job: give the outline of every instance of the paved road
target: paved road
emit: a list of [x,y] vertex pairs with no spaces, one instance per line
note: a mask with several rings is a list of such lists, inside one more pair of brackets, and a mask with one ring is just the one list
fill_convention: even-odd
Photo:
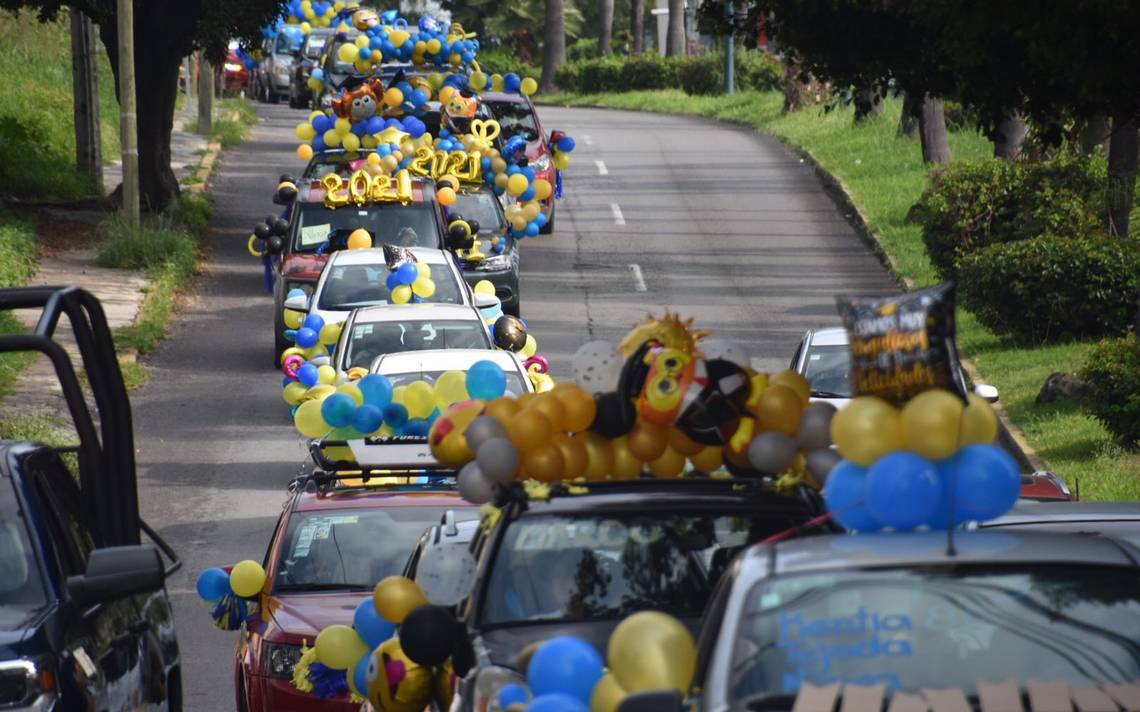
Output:
[[[528,241],[523,249],[522,312],[559,376],[569,373],[569,357],[581,342],[597,338],[615,339],[649,311],[669,307],[748,347],[758,368],[784,368],[804,328],[836,322],[832,296],[836,291],[863,292],[892,290],[893,284],[820,187],[812,171],[772,139],[695,119],[619,112],[549,108],[541,111],[545,129],[565,129],[579,140],[567,181],[567,199],[558,206],[555,235]],[[262,558],[289,481],[305,453],[289,425],[278,378],[263,366],[271,344],[271,298],[264,293],[260,264],[244,251],[250,227],[274,209],[269,199],[279,173],[298,170],[293,129],[304,113],[280,107],[261,107],[264,120],[247,145],[227,153],[212,192],[216,208],[210,269],[177,330],[152,359],[152,380],[134,399],[144,513],[181,552],[187,567],[171,581],[183,658],[187,711],[232,710],[232,634],[215,630],[193,591],[193,580],[204,567]]]

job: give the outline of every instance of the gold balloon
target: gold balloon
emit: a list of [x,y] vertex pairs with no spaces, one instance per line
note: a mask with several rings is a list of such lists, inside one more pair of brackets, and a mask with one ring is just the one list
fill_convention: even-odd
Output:
[[688,692],[696,669],[696,646],[687,628],[677,619],[658,611],[642,611],[625,618],[614,630],[608,643],[607,660],[615,680],[622,689],[631,694],[644,691],[674,689],[684,694]]
[[508,396],[503,396],[488,403],[485,409],[485,413],[493,417],[497,420],[505,427],[512,421],[521,408],[521,407],[515,399]]
[[404,576],[389,576],[377,583],[373,592],[373,599],[375,607],[380,616],[392,623],[400,624],[412,610],[428,603],[427,599],[416,582]]
[[583,474],[587,480],[595,481],[603,479],[610,474],[614,463],[614,455],[611,442],[595,432],[585,432],[580,437],[587,452],[587,465]]
[[537,411],[546,416],[550,423],[554,432],[565,431],[564,424],[566,412],[565,407],[559,398],[551,393],[544,393],[538,395],[527,407],[523,417],[528,413]]
[[522,470],[525,477],[529,477],[546,482],[553,482],[562,478],[565,467],[564,459],[558,445],[553,443],[545,443],[522,454]]
[[932,460],[941,460],[952,456],[960,447],[959,431],[964,407],[961,400],[949,392],[942,390],[929,390],[916,395],[903,408],[900,415],[904,448]]
[[723,449],[719,446],[708,446],[703,448],[700,452],[690,457],[693,466],[704,473],[709,473],[719,468],[723,465]]
[[685,456],[671,448],[667,447],[664,453],[658,458],[649,463],[649,468],[655,476],[665,478],[675,478],[682,474],[686,460]]
[[565,434],[559,433],[554,436],[554,441],[562,455],[564,465],[562,478],[570,480],[581,477],[585,474],[589,461],[589,454],[584,443],[584,438],[580,436],[574,437]]
[[841,455],[858,465],[869,467],[882,456],[902,448],[902,428],[898,411],[887,402],[877,397],[865,396],[853,399],[847,406],[836,413],[831,422],[831,437]]
[[668,434],[666,428],[639,419],[627,436],[628,448],[633,455],[643,462],[649,462],[661,457],[668,445]]
[[567,431],[576,433],[584,431],[593,423],[596,417],[596,400],[583,389],[572,382],[565,382],[555,388],[554,394],[564,407],[565,413],[563,425]]
[[590,712],[615,712],[622,701],[628,693],[619,684],[611,672],[606,672],[594,687],[590,700]]
[[805,406],[805,402],[796,391],[787,386],[773,383],[766,388],[761,395],[757,406],[757,419],[759,427],[762,431],[774,431],[783,433],[791,437],[795,435]]
[[796,371],[789,370],[785,370],[769,376],[768,385],[781,385],[791,389],[800,396],[803,406],[806,407],[810,400],[811,390],[811,386],[808,380]]
[[675,427],[670,427],[668,435],[668,443],[670,448],[687,457],[693,456],[701,452],[705,446],[691,439],[682,431]]
[[643,461],[637,458],[629,448],[628,436],[622,436],[611,441],[613,460],[609,474],[615,479],[622,480],[637,479],[643,469]]
[[520,453],[524,454],[547,444],[553,432],[553,427],[549,419],[542,411],[526,408],[506,424],[510,438]]
[[962,416],[960,442],[963,446],[970,444],[992,444],[998,437],[999,423],[997,415],[990,403],[976,394],[971,393],[967,395],[968,403],[963,412]]
[[330,668],[340,670],[346,670],[355,665],[358,660],[368,653],[370,649],[353,628],[342,624],[335,624],[321,630],[314,641],[315,653],[318,661]]

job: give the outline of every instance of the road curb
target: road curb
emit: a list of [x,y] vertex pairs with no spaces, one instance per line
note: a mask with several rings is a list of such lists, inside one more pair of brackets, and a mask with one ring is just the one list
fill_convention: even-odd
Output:
[[187,191],[193,193],[205,193],[208,181],[212,174],[218,158],[221,152],[221,143],[216,141],[211,141],[207,146],[206,152],[201,159],[199,166],[195,174],[196,180],[192,185],[186,187]]

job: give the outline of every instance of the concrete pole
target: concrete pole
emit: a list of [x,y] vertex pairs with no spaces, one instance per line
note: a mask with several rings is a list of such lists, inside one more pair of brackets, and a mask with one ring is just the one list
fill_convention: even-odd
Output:
[[75,134],[76,140],[76,163],[79,170],[89,176],[101,195],[103,190],[103,173],[101,149],[101,131],[94,27],[89,17],[73,8],[70,12]]
[[212,134],[212,120],[214,97],[214,75],[212,67],[206,60],[204,56],[200,56],[199,60],[198,93],[198,134],[207,135]]
[[[735,55],[734,28],[725,38],[724,67],[724,94],[729,95],[734,94],[735,84],[734,72],[735,66]],[[735,18],[733,2],[729,1],[726,4],[726,13],[728,21],[735,29]]]
[[140,191],[138,157],[137,114],[133,32],[133,0],[117,0],[117,20],[121,143],[122,159],[122,203],[123,213],[131,226],[136,227],[140,224]]

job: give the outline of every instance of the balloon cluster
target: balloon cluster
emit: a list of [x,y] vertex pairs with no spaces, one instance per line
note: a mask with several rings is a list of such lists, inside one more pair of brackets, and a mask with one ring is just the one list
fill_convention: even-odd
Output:
[[494,92],[520,94],[526,96],[531,96],[538,92],[538,83],[533,77],[521,77],[515,73],[508,73],[504,75],[494,73],[489,75],[476,65],[468,78],[468,87],[475,92]]
[[415,25],[409,23],[405,18],[393,16],[379,17],[362,10],[353,16],[353,23],[362,33],[351,43],[342,44],[337,50],[340,61],[353,64],[358,71],[364,73],[381,64],[393,62],[410,62],[418,66],[433,65],[439,68],[456,68],[473,63],[480,46],[475,33],[467,33],[459,23],[453,23],[446,28],[434,18],[424,17]]
[[831,432],[842,460],[833,469],[824,488],[825,501],[835,520],[848,529],[866,532],[887,528],[904,531],[924,526],[940,530],[968,521],[983,521],[1001,516],[1015,504],[1020,492],[1020,468],[1010,455],[992,444],[998,435],[998,420],[989,403],[972,393],[964,404],[958,396],[943,390],[928,390],[916,396],[899,409],[874,396],[857,397],[832,420]]
[[203,571],[198,578],[196,586],[199,597],[211,606],[211,617],[218,628],[225,630],[236,630],[249,616],[248,599],[255,599],[263,589],[266,579],[266,573],[260,564],[251,560],[244,560],[233,566],[230,571],[220,568],[210,568]]
[[[281,252],[284,246],[284,237],[288,234],[289,222],[283,218],[271,215],[266,217],[264,221],[255,225],[249,238],[247,247],[250,253],[255,256],[260,257],[266,254],[277,254]],[[288,194],[291,186],[294,197],[297,189],[290,183],[282,182],[278,189],[279,194]]]
[[[304,142],[297,148],[297,156],[303,160],[309,160],[313,155],[329,148],[341,147],[348,151],[363,149],[376,149],[377,162],[369,161],[369,167],[382,167],[384,173],[391,174],[409,166],[413,157],[414,145],[401,147],[402,142],[407,138],[416,139],[425,136],[426,126],[415,116],[407,116],[402,120],[390,117],[384,118],[376,113],[380,102],[361,101],[367,108],[355,110],[354,118],[339,117],[335,114],[313,111],[307,121],[296,125],[295,135]],[[392,161],[383,160],[392,157]]]
[[431,298],[436,293],[436,286],[431,277],[430,267],[425,263],[412,260],[405,260],[397,264],[392,265],[386,281],[392,303],[396,304],[419,303]]
[[[315,386],[320,380],[319,369],[325,367],[332,371],[332,367],[328,365],[330,351],[339,339],[343,325],[339,323],[326,323],[320,315],[285,309],[283,315],[285,326],[284,337],[295,344],[282,352],[281,359],[282,369],[286,378],[284,385],[288,391],[289,385],[297,383],[307,386]],[[289,291],[287,299],[306,295],[300,288]]]
[[285,7],[285,22],[290,26],[298,26],[303,33],[308,34],[313,27],[329,27],[336,16],[346,6],[344,1],[328,2],[324,0],[291,0]]

